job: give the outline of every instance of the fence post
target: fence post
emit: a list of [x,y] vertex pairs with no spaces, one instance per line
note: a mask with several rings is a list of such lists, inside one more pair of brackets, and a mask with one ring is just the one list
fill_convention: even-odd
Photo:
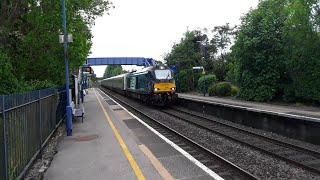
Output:
[[39,104],[38,102],[39,106],[39,135],[40,139],[39,144],[40,156],[42,156],[42,152],[41,148],[42,148],[43,137],[42,136],[43,134],[42,129],[43,131],[42,126],[42,113],[41,98],[41,90],[38,90],[38,100]]
[[3,95],[1,99],[2,110],[3,126],[3,159],[2,166],[4,175],[4,179],[7,180],[9,179],[8,159],[8,127],[7,127],[8,125],[5,114],[5,96]]

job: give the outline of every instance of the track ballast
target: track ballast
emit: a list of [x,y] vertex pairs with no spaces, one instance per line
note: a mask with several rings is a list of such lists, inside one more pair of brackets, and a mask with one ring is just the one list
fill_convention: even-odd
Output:
[[102,90],[111,97],[124,106],[135,113],[136,115],[160,133],[183,149],[203,164],[223,178],[226,179],[259,179],[253,175],[249,172],[239,167],[233,163],[222,157],[193,140],[177,131],[174,129],[180,129],[177,127],[170,127],[145,113],[143,110],[138,107],[132,105],[123,100],[120,96],[116,96],[109,92],[109,90],[101,89]]

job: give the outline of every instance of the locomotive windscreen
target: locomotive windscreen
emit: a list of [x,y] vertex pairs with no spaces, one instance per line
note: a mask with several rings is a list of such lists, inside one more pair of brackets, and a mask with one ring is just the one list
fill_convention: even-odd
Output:
[[162,80],[167,79],[172,79],[172,74],[170,70],[155,70],[155,73],[156,79]]

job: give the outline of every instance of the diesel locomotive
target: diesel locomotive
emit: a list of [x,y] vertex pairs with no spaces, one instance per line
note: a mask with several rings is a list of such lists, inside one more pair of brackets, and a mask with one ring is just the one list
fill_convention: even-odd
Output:
[[102,80],[100,82],[101,86],[106,88],[117,92],[129,97],[135,98],[140,100],[149,104],[159,105],[163,105],[175,102],[177,98],[175,80],[174,82],[173,74],[171,70],[165,66],[154,66],[148,67],[143,69],[139,71],[123,74]]

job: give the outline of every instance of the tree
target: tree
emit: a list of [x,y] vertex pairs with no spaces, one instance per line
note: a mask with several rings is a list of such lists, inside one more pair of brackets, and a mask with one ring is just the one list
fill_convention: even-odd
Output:
[[209,53],[210,53],[209,59],[206,60],[205,69],[210,72],[216,75],[218,81],[224,81],[226,78],[227,73],[228,69],[228,65],[230,60],[230,47],[232,43],[232,38],[233,40],[236,33],[236,27],[231,27],[228,23],[226,24],[221,26],[217,26],[212,30],[213,34],[213,38],[210,40],[210,44],[209,46],[211,50]]
[[175,77],[177,89],[178,92],[187,92],[192,90],[193,85],[193,81],[192,70],[190,69],[184,69],[186,70],[181,70]]
[[221,26],[217,26],[212,30],[213,34],[213,38],[210,41],[211,46],[216,47],[213,49],[215,49],[214,53],[218,56],[223,58],[229,53],[229,49],[232,43],[232,38],[233,40],[235,33],[236,35],[236,28],[238,27],[231,27],[228,22],[227,24]]
[[258,101],[271,101],[279,90],[279,82],[284,71],[284,59],[283,52],[284,54],[283,39],[283,29],[286,16],[284,12],[284,7],[287,1],[279,0],[268,0],[266,1],[261,1],[257,9],[251,11],[243,18],[241,27],[234,46],[232,48],[232,53],[237,62],[235,65],[237,64],[238,82],[241,87],[240,95],[243,99]]
[[18,82],[13,73],[12,68],[12,64],[11,66],[9,59],[8,61],[8,56],[0,51],[0,83],[2,88],[0,88],[0,94],[6,94],[13,93],[18,87]]
[[240,96],[248,100],[261,101],[268,101],[278,97],[288,101],[297,101],[320,102],[320,81],[318,77],[320,76],[320,54],[319,50],[320,46],[319,23],[319,0],[266,0],[260,2],[258,8],[248,13],[243,19],[232,53],[231,59],[233,59],[228,76],[236,80],[241,87]]
[[207,36],[199,31],[187,31],[184,35],[184,36],[179,43],[174,45],[172,48],[171,52],[166,55],[164,59],[165,59],[167,65],[171,66],[173,65],[178,66],[178,68],[182,70],[185,69],[191,69],[195,66],[199,66],[203,65],[203,62],[201,56],[200,47],[200,43],[198,42],[202,41],[206,42],[207,40]]
[[107,78],[112,77],[124,73],[124,72],[121,65],[108,65],[106,69],[105,68],[104,76],[102,77]]
[[[24,91],[36,88],[44,81],[49,86],[56,86],[65,84],[65,73],[63,57],[63,47],[58,41],[58,36],[61,32],[61,6],[60,1],[40,1],[28,0],[24,1],[14,0],[1,2],[0,31],[0,53],[6,54],[6,64],[11,64],[11,70],[21,87],[15,90]],[[90,28],[93,24],[96,17],[100,16],[112,6],[108,0],[67,0],[67,7],[68,32],[73,34],[74,42],[69,47],[70,72],[72,72],[84,64],[91,48],[91,33]],[[34,82],[41,82],[35,84]]]
[[316,0],[295,0],[287,5],[286,10],[289,13],[285,23],[284,39],[286,63],[287,81],[284,85],[284,95],[287,100],[296,100],[294,99],[320,102],[320,61],[320,52],[319,19],[316,15],[319,14],[319,9],[320,1]]

